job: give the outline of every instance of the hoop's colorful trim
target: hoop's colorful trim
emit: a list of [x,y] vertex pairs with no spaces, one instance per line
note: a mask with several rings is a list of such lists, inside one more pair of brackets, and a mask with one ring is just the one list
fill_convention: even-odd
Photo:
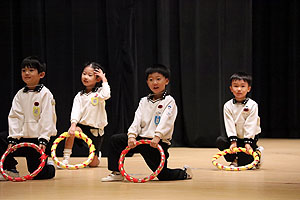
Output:
[[[142,178],[135,178],[126,173],[124,167],[124,160],[126,155],[129,151],[131,148],[128,146],[123,150],[120,156],[119,163],[119,169],[122,175],[129,181],[136,183],[143,183],[149,181],[153,179],[160,173],[164,166],[165,162],[165,155],[163,150],[161,146],[159,144],[157,148],[159,150],[161,157],[161,161],[156,171],[149,175],[149,176]],[[136,141],[136,145],[145,144],[150,144],[151,141],[142,139],[143,140]]]
[[[231,171],[237,171],[246,170],[250,169],[254,167],[258,164],[259,160],[259,156],[258,155],[255,151],[252,150],[248,153],[253,156],[254,160],[253,162],[247,165],[243,166],[236,167],[228,166],[223,165],[217,162],[216,160],[222,156],[223,156],[229,153],[233,153],[229,150],[231,149],[226,149],[224,150],[219,152],[215,155],[213,156],[212,160],[212,164],[218,168],[222,170]],[[242,152],[246,153],[248,151],[244,148],[240,148],[240,147],[238,148],[234,148],[233,151],[236,152]]]
[[51,156],[57,166],[68,169],[77,169],[84,168],[90,164],[94,158],[95,154],[95,148],[93,144],[92,145],[92,140],[87,137],[84,133],[80,133],[77,131],[75,131],[75,137],[76,137],[85,141],[87,144],[89,148],[89,155],[87,160],[79,164],[73,165],[66,165],[59,161],[57,157],[56,156],[56,149],[58,144],[67,137],[70,137],[70,134],[67,132],[62,133],[53,143],[52,147],[51,148]]
[[[2,156],[0,162],[0,169],[1,173],[6,180],[14,181],[15,182],[19,182],[33,179],[43,168],[45,165],[45,161],[46,163],[47,156],[40,147],[35,144],[31,143],[23,142],[25,143],[20,143],[15,145],[8,149],[6,151]],[[32,173],[28,175],[20,177],[16,177],[14,178],[5,173],[5,172],[3,169],[3,165],[4,161],[8,154],[13,152],[17,150],[18,148],[22,148],[20,147],[29,147],[33,148],[42,155],[41,156],[40,158],[41,162],[37,169]]]

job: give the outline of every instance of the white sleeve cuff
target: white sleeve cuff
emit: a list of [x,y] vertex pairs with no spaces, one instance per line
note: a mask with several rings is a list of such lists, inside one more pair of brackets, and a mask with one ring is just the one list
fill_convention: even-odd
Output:
[[128,138],[136,138],[136,135],[133,133],[128,133],[127,136],[128,134]]

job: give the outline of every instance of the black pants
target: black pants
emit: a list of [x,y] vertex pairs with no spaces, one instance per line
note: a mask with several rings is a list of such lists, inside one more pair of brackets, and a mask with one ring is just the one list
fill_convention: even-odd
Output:
[[[119,171],[118,167],[118,163],[120,156],[121,152],[125,149],[128,144],[128,138],[126,134],[114,134],[110,139],[108,155],[108,169],[112,171]],[[161,156],[158,150],[154,148],[147,144],[143,144],[137,146],[131,150],[135,153],[140,153],[151,170],[154,171],[158,168],[161,160]],[[162,147],[164,151],[166,158],[165,162],[164,167],[157,177],[160,180],[181,180],[186,179],[187,175],[183,169],[171,169],[167,168],[167,160],[169,156],[168,150],[170,145],[160,141],[159,143]],[[144,139],[148,138],[142,138],[138,137],[137,140]]]
[[[23,147],[18,149],[14,152],[9,154],[6,158],[3,164],[3,169],[7,169],[8,170],[12,169],[16,169],[16,165],[19,163],[13,158],[16,156],[20,157],[24,157],[26,158],[27,166],[29,172],[32,173],[37,169],[41,162],[40,159],[41,154],[34,149],[30,147]],[[55,168],[53,165],[49,165],[45,164],[45,165],[41,171],[33,179],[37,180],[40,179],[50,179],[54,177],[55,175]],[[1,131],[0,138],[0,154],[3,155],[3,154],[6,150],[8,145],[6,138],[7,136],[7,132],[6,134],[2,132]],[[38,139],[36,138],[21,138],[19,142],[22,143],[22,142],[26,142],[33,143],[38,145]],[[45,152],[49,157],[50,153],[51,143],[50,142],[47,146],[46,152]]]
[[[3,164],[3,168],[4,170],[9,169],[16,169],[16,165],[19,163],[14,159],[13,154],[14,153],[9,153],[11,154],[8,154]],[[4,131],[0,133],[0,152],[1,158],[2,156],[5,152],[7,150],[8,144],[7,140],[8,134],[6,131]]]
[[[226,154],[224,157],[227,162],[233,162],[237,157],[238,161],[238,166],[243,166],[249,164],[254,160],[253,156],[242,152],[238,152],[237,154]],[[229,148],[231,144],[231,143],[228,138],[228,137],[223,136],[219,136],[216,141],[216,147],[220,150],[222,151]],[[255,151],[258,146],[257,147],[258,136],[255,136],[253,143],[251,145],[252,149]],[[237,143],[237,147],[245,147],[244,140],[242,139],[238,139]]]
[[[99,151],[101,150],[102,144],[104,137],[99,135],[98,136],[94,136],[91,131],[91,129],[95,129],[96,128],[80,124],[77,124],[77,126],[81,128],[83,133],[89,138],[91,139],[93,144],[94,144],[95,148],[95,156],[96,154],[99,158]],[[85,145],[87,144],[81,139],[75,138],[75,142],[80,146]]]

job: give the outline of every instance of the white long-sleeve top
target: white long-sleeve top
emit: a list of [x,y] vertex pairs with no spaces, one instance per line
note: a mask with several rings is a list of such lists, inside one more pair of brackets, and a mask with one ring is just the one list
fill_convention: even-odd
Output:
[[[110,97],[110,87],[108,83],[109,82],[103,82],[102,87],[98,88],[94,91],[87,93],[80,92],[75,96],[71,113],[71,123],[78,123],[89,126],[100,129],[99,130],[99,134],[102,136],[104,133],[104,127],[108,124],[107,119],[107,114],[105,108],[105,100],[109,99]],[[95,132],[95,136],[99,135]]]
[[173,97],[168,95],[163,99],[159,100],[155,102],[150,101],[147,97],[144,97],[140,100],[139,105],[135,113],[134,121],[131,125],[128,130],[128,137],[136,137],[138,136],[148,138],[154,138],[154,136],[160,137],[162,141],[168,144],[172,144],[169,142],[171,141],[175,122],[177,114],[177,107],[175,101]]
[[238,102],[234,103],[233,99],[232,99],[228,101],[224,104],[224,119],[226,131],[228,137],[235,136],[240,139],[245,139],[243,138],[251,139],[249,138],[254,139],[255,135],[259,134],[261,132],[260,123],[260,118],[258,115],[258,104],[253,100],[249,98],[249,100],[244,104]]
[[37,91],[29,91],[25,92],[24,88],[19,90],[15,96],[13,100],[11,109],[8,117],[9,129],[9,137],[18,139],[23,138],[41,138],[45,139],[49,142],[50,137],[57,134],[56,126],[56,122],[55,101],[52,94],[49,89],[42,85],[39,85]]

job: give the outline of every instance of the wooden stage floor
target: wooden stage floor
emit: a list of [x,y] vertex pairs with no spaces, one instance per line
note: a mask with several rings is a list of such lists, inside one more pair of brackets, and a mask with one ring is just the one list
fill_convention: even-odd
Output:
[[[285,199],[300,199],[300,139],[260,139],[259,144],[265,148],[264,155],[264,162],[261,169],[256,170],[238,171],[221,171],[211,164],[211,158],[219,151],[215,148],[170,148],[169,168],[183,167],[187,163],[193,170],[194,176],[192,180],[176,181],[168,181],[164,182],[155,180],[144,183],[133,183],[126,181],[105,183],[100,181],[101,178],[109,174],[106,158],[102,158],[100,167],[75,170],[57,170],[56,178],[49,180],[41,180],[21,182],[0,181],[0,200],[19,199],[47,199],[51,200],[62,199],[112,199],[116,200],[121,199],[170,199],[174,200],[179,199],[184,199],[188,200],[197,199],[233,199],[255,199],[259,200],[276,199],[280,200]],[[125,159],[125,168],[128,173],[135,177],[143,177],[148,176],[150,172],[143,160],[138,154]],[[22,175],[26,175],[25,158],[18,158],[19,162],[18,168]],[[87,158],[72,158],[73,165],[81,162]],[[222,162],[223,157],[217,161]]]

